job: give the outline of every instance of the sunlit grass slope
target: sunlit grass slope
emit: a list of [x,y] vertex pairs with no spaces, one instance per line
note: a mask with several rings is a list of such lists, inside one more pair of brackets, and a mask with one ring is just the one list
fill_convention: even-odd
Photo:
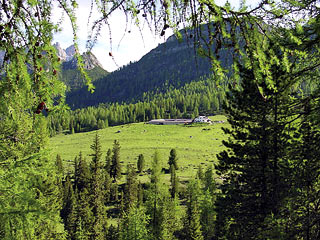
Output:
[[[226,138],[221,128],[228,126],[225,116],[220,116],[209,117],[215,121],[224,121],[224,123],[216,123],[209,125],[197,124],[189,126],[181,125],[153,125],[142,123],[130,124],[119,126],[111,127],[98,131],[101,141],[104,160],[108,148],[112,148],[114,139],[119,140],[121,147],[120,156],[123,166],[123,172],[127,163],[137,164],[137,155],[143,154],[145,158],[146,170],[150,167],[152,156],[157,149],[160,153],[163,167],[168,168],[167,163],[170,150],[175,148],[177,152],[179,168],[178,175],[181,181],[194,175],[200,163],[204,168],[216,161],[216,154],[223,150],[222,140]],[[68,135],[59,135],[51,139],[52,158],[54,158],[59,153],[64,160],[66,165],[71,163],[77,154],[81,151],[87,160],[91,160],[89,154],[92,152],[90,148],[95,135],[95,131],[91,132]]]

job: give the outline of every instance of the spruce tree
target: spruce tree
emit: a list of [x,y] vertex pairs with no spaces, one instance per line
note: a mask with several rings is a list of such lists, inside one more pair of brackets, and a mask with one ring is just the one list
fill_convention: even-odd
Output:
[[64,169],[61,157],[58,153],[56,157],[56,162],[55,164],[57,169],[57,173],[63,177],[64,175]]
[[189,181],[187,192],[187,211],[185,220],[184,225],[185,235],[186,233],[185,238],[189,240],[203,240],[202,229],[200,218],[201,217],[200,212],[200,205],[201,191],[200,184],[199,180],[194,180],[190,182]]
[[75,160],[74,183],[76,202],[76,209],[75,232],[75,239],[81,239],[85,240],[90,238],[88,237],[92,235],[92,226],[94,218],[92,211],[92,207],[90,203],[90,193],[91,173],[88,165],[85,158],[83,156],[81,151]]
[[63,185],[64,175],[64,169],[60,155],[57,155],[56,157],[55,168],[56,176],[56,180],[54,184],[56,185],[58,189],[57,198],[59,201],[60,208],[61,207],[62,207],[64,195],[64,189]]
[[144,156],[143,154],[139,154],[137,164],[137,168],[140,174],[142,172],[145,164]]
[[160,187],[161,189],[161,179],[160,175],[161,175],[160,157],[158,152],[156,151],[154,155],[152,163],[151,178],[151,182],[149,190],[147,193],[147,200],[146,204],[147,208],[147,213],[150,217],[150,222],[151,232],[153,239],[161,239],[161,219],[162,221],[160,209],[161,192]]
[[[260,230],[264,228],[264,219],[271,214],[278,215],[283,199],[287,196],[288,186],[287,176],[284,171],[288,165],[287,153],[290,137],[286,132],[290,132],[290,124],[289,97],[288,78],[282,77],[284,71],[278,66],[273,66],[273,80],[277,83],[274,89],[269,88],[266,84],[262,84],[258,87],[252,80],[254,76],[253,71],[240,66],[241,72],[242,88],[232,90],[228,97],[228,104],[225,108],[231,128],[223,131],[231,137],[223,143],[228,149],[218,155],[219,163],[217,167],[218,173],[224,180],[221,188],[222,194],[217,203],[218,214],[217,231],[217,238],[240,239],[256,239]],[[264,96],[259,88],[263,88]]]
[[196,177],[197,178],[201,181],[203,180],[204,176],[203,170],[201,164],[199,164]]
[[179,192],[179,180],[176,174],[176,171],[174,165],[170,165],[170,173],[171,175],[170,180],[171,190],[170,188],[172,198],[175,198]]
[[104,185],[105,191],[105,196],[106,204],[111,198],[111,187],[112,183],[111,174],[111,160],[112,162],[111,153],[112,155],[111,149],[108,149],[105,160],[104,173],[105,181]]
[[200,205],[200,220],[202,228],[202,232],[204,237],[204,239],[210,239],[214,238],[215,226],[216,216],[216,212],[215,205],[217,192],[216,189],[216,185],[215,181],[213,177],[213,172],[212,165],[209,165],[206,170],[203,177],[202,181],[200,180],[201,181],[203,186],[202,191]]
[[90,193],[92,210],[94,219],[92,227],[92,238],[95,239],[101,239],[101,240],[105,238],[105,229],[107,220],[106,217],[106,211],[104,203],[105,202],[104,197],[105,197],[104,186],[104,174],[102,160],[101,161],[102,154],[100,138],[97,132],[96,133],[93,143],[90,147],[93,152],[90,156],[92,156],[92,160],[90,166],[92,177],[91,175],[90,189]]
[[80,236],[84,239],[92,239],[93,237],[93,231],[92,227],[94,223],[95,219],[94,215],[93,214],[89,189],[85,188],[83,188],[81,192],[77,192],[77,209],[76,232],[76,236]]
[[111,155],[112,157],[112,153],[111,149],[108,149],[105,160],[105,170],[107,174],[109,174],[110,177],[111,175],[111,171],[112,159]]
[[143,205],[144,197],[144,190],[142,185],[140,181],[139,180],[138,187],[138,191],[137,196],[138,194],[137,206],[139,207]]
[[107,235],[106,239],[109,240],[118,240],[119,238],[119,228],[118,228],[113,225],[111,225],[108,229]]
[[204,174],[203,182],[204,186],[204,191],[208,191],[207,190],[213,195],[215,194],[216,187],[215,180],[213,178],[213,172],[212,165],[209,165],[206,170]]
[[73,239],[74,237],[75,232],[76,212],[76,200],[73,188],[70,177],[70,175],[67,175],[66,178],[64,185],[63,207],[61,211],[61,216],[64,222],[64,224],[65,228],[68,233],[68,238]]
[[75,188],[80,192],[81,192],[85,189],[89,190],[89,185],[91,178],[91,173],[89,167],[85,158],[83,157],[82,152],[80,152],[75,165],[75,173],[74,177],[75,181]]
[[139,208],[134,205],[132,205],[123,216],[121,220],[121,226],[120,239],[123,240],[129,240],[133,239],[138,240],[146,240],[151,239],[148,231],[147,226],[149,219],[149,218],[145,213],[145,209],[141,207]]
[[116,140],[114,140],[114,142],[112,151],[113,155],[112,153],[111,173],[111,177],[113,177],[114,181],[122,179],[121,178],[121,171],[120,154],[120,145],[118,141]]
[[[320,191],[318,187],[320,182],[319,180],[320,166],[320,150],[319,146],[320,136],[319,124],[316,119],[317,113],[311,110],[315,109],[317,100],[315,99],[311,100],[307,97],[302,107],[303,113],[297,126],[297,130],[294,135],[294,140],[291,142],[289,151],[290,157],[290,168],[287,170],[290,177],[290,188],[289,195],[285,200],[280,212],[280,216],[275,216],[275,221],[271,222],[273,224],[274,228],[280,228],[285,236],[294,239],[304,239],[308,240],[320,238],[320,225],[317,223],[320,217],[320,211],[317,206],[318,198]],[[266,231],[267,235],[271,233]],[[274,226],[277,222],[278,226]]]
[[169,158],[168,162],[169,166],[173,165],[176,171],[177,169],[178,171],[178,165],[177,160],[178,160],[176,151],[175,149],[171,149]]
[[127,175],[126,179],[124,195],[125,203],[125,210],[127,210],[132,206],[136,205],[138,198],[138,184],[136,170],[131,164],[128,164],[127,167]]
[[161,163],[161,159],[158,151],[156,151],[154,155],[152,163],[151,179],[150,185],[146,193],[146,202],[145,204],[147,213],[150,217],[150,221],[149,225],[151,237],[153,239],[162,240],[167,239],[169,240],[174,238],[174,232],[177,228],[177,205],[172,203],[177,203],[176,198],[172,199],[168,188],[166,184],[164,184],[161,175],[161,171],[162,167]]

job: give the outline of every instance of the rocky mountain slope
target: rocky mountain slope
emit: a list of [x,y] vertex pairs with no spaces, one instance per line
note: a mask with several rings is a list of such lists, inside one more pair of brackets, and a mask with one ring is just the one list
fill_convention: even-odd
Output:
[[[55,47],[58,57],[62,60],[60,78],[67,86],[68,92],[73,91],[80,88],[85,86],[85,80],[78,69],[77,64],[77,60],[75,56],[75,49],[74,44],[65,49],[62,48],[58,42],[52,45]],[[105,77],[110,73],[104,70],[101,64],[95,56],[91,53],[83,53],[82,55],[84,67],[88,74],[91,78],[92,82]],[[0,66],[2,63],[5,55],[5,51],[0,51]],[[31,68],[28,70],[32,71]]]
[[[72,45],[65,49],[62,48],[58,42],[53,45],[56,49],[58,55],[62,61],[61,70],[61,74],[60,76],[62,80],[67,86],[69,91],[73,91],[85,86],[85,81],[80,73],[77,68],[77,60],[75,56],[75,47]],[[109,74],[106,70],[104,70],[101,64],[95,56],[91,53],[83,53],[82,55],[84,67],[88,73],[91,78],[93,82],[99,79],[103,78]]]

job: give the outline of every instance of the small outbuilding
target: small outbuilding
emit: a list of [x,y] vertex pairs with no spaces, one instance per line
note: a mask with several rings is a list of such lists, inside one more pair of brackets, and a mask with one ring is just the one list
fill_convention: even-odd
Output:
[[156,119],[152,120],[148,122],[149,124],[160,125],[173,125],[184,124],[188,124],[192,123],[192,119]]
[[207,123],[211,124],[212,122],[208,117],[204,116],[200,116],[196,117],[193,121],[195,123]]
[[155,119],[148,122],[149,124],[160,125],[174,125],[183,124],[200,123],[207,123],[211,124],[212,122],[208,117],[204,116],[198,116],[197,118],[191,119]]

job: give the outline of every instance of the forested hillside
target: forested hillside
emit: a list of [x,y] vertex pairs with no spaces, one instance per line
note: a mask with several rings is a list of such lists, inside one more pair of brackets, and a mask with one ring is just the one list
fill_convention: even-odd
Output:
[[[209,59],[197,54],[197,50],[193,44],[192,31],[181,30],[181,37],[180,42],[175,36],[171,36],[167,41],[151,51],[143,57],[137,62],[131,63],[110,74],[106,77],[95,82],[96,89],[93,94],[87,91],[86,87],[72,92],[67,95],[67,102],[72,109],[89,106],[94,106],[100,103],[119,102],[129,102],[143,100],[143,94],[147,92],[166,92],[169,86],[178,89],[188,83],[194,81],[198,81],[207,77],[211,74],[211,64]],[[232,63],[231,52],[228,50],[224,50],[220,57],[225,66],[231,67]]]
[[222,107],[229,85],[236,88],[238,84],[226,78],[224,82],[217,83],[214,79],[214,75],[205,79],[189,83],[178,89],[171,87],[164,93],[160,91],[156,92],[147,92],[142,95],[142,100],[134,103],[122,104],[116,103],[102,104],[97,107],[90,107],[48,115],[50,136],[63,132],[70,133],[90,131],[116,125],[138,122],[144,122],[158,118],[194,118],[200,114],[205,115],[213,115],[223,111]]
[[[86,82],[85,78],[78,68],[78,59],[75,57],[73,51],[66,56],[66,51],[60,48],[58,42],[53,46],[55,46],[57,52],[62,62],[61,67],[61,71],[59,75],[62,81],[66,84],[67,88],[67,92],[69,93],[78,89],[85,86]],[[82,57],[83,64],[86,72],[90,78],[92,82],[94,82],[99,79],[106,77],[109,73],[103,69],[101,64],[95,56],[91,53],[83,53],[81,57]],[[73,47],[73,45],[69,47],[69,49]]]

